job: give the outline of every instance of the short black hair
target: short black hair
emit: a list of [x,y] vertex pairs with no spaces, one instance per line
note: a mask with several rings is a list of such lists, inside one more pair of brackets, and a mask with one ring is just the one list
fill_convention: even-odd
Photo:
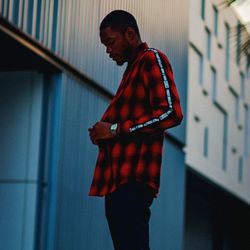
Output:
[[135,18],[133,15],[126,11],[122,10],[114,10],[107,15],[105,16],[100,25],[100,31],[108,27],[110,27],[115,30],[120,32],[124,33],[128,27],[132,27],[140,38],[140,34],[136,19]]

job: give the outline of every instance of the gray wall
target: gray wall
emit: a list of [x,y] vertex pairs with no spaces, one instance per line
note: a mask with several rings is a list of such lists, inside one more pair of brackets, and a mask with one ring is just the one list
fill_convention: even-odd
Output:
[[164,152],[162,165],[161,186],[161,190],[158,197],[154,202],[152,206],[152,215],[150,224],[151,228],[151,244],[152,250],[162,249],[171,250],[183,249],[184,219],[185,197],[185,171],[184,156],[177,146],[167,139],[164,140]]
[[1,72],[0,77],[0,115],[1,119],[0,126],[0,196],[1,203],[0,208],[0,235],[1,249],[8,250],[16,249],[17,250],[33,250],[34,242],[37,194],[38,182],[39,160],[42,99],[43,80],[42,75],[32,72],[23,72],[15,73]]

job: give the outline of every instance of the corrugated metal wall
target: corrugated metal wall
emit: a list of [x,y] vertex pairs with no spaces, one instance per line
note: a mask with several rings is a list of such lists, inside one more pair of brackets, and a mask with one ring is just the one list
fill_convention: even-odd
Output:
[[[180,93],[183,108],[185,112],[187,75],[188,15],[188,1],[176,0],[159,0],[155,1],[145,0],[107,0],[103,1],[71,0],[22,0],[18,1],[10,0],[0,0],[0,13],[7,19],[38,40],[57,54],[84,72],[104,87],[115,92],[119,83],[124,67],[119,68],[109,59],[100,43],[98,26],[100,21],[111,9],[126,9],[135,15],[141,28],[141,33],[143,40],[167,53],[172,63],[178,88]],[[45,202],[47,202],[44,223],[44,241],[40,244],[45,249],[75,250],[82,249],[91,250],[112,249],[111,241],[104,215],[102,199],[88,197],[87,195],[92,177],[94,164],[96,159],[97,148],[92,145],[88,137],[87,128],[100,119],[101,115],[109,101],[100,93],[70,77],[63,74],[61,78],[50,81],[54,87],[51,99],[48,137],[54,137],[53,141],[49,140],[46,158],[51,159],[46,161],[48,189]],[[170,249],[178,250],[182,249],[184,199],[185,183],[185,172],[184,155],[181,149],[166,140],[163,165],[162,186],[160,196],[153,206],[152,226],[151,230],[152,236],[151,241],[152,249]],[[184,144],[185,140],[185,120],[180,127],[169,131]]]
[[111,244],[106,223],[105,222],[103,210],[103,199],[87,197],[91,181],[97,152],[97,148],[92,145],[88,137],[88,133],[87,129],[100,117],[105,107],[108,103],[108,100],[104,98],[98,93],[89,88],[85,88],[78,84],[72,79],[65,76],[62,83],[62,93],[64,101],[61,108],[62,121],[60,131],[60,157],[58,167],[58,182],[57,205],[55,222],[56,226],[55,241],[52,248],[48,247],[48,249],[111,249]]
[[[44,45],[84,72],[89,76],[108,89],[115,92],[122,73],[125,68],[119,68],[107,56],[104,49],[99,40],[99,24],[102,19],[110,10],[117,9],[124,9],[129,11],[136,16],[139,25],[141,29],[142,39],[148,42],[150,46],[159,48],[167,54],[171,60],[175,75],[176,80],[181,97],[183,106],[186,102],[185,92],[186,93],[187,56],[188,16],[188,11],[189,1],[158,0],[153,2],[149,0],[108,0],[104,1],[94,0],[89,1],[85,0],[15,0],[0,0],[0,13],[7,19],[38,40]],[[175,134],[183,143],[185,139],[185,120],[182,126],[171,131],[178,131]]]

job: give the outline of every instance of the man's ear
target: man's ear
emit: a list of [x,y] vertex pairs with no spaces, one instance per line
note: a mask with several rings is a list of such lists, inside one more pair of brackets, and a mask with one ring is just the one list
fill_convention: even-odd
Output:
[[125,32],[125,36],[128,42],[133,42],[136,37],[136,33],[134,29],[132,27],[128,27]]

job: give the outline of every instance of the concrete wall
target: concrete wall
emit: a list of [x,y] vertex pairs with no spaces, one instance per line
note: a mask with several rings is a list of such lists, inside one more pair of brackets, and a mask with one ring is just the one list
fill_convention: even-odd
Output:
[[[250,80],[248,71],[246,67],[246,57],[242,53],[240,63],[237,65],[237,30],[238,20],[234,12],[231,9],[220,6],[220,1],[205,1],[205,19],[201,17],[201,1],[193,0],[190,5],[189,51],[188,98],[187,111],[188,109],[187,134],[186,163],[192,168],[229,192],[235,195],[250,204],[250,193],[249,189],[250,177],[250,167],[249,146],[250,138],[249,129],[250,119],[249,115],[250,99]],[[218,35],[215,34],[214,17],[214,6],[218,11]],[[226,23],[229,27],[230,33],[227,40]],[[211,49],[211,58],[208,57],[208,52],[209,46]],[[247,34],[241,33],[241,40]],[[208,43],[208,30],[210,34],[210,40]],[[228,71],[228,80],[226,71]]]

